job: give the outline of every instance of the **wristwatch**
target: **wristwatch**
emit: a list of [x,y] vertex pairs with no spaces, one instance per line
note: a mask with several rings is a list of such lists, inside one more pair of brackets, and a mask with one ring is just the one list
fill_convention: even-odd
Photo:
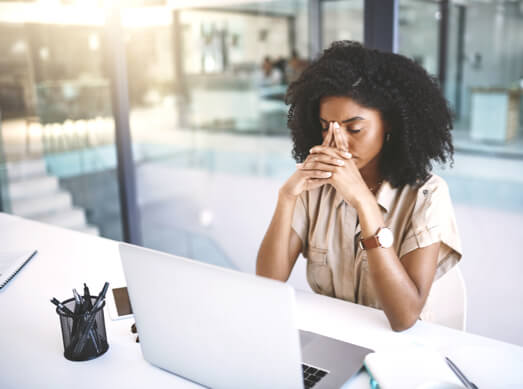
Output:
[[376,233],[376,234],[370,237],[366,238],[361,238],[359,241],[359,245],[361,249],[366,250],[379,247],[384,248],[388,248],[392,246],[394,239],[392,231],[386,227],[380,227]]

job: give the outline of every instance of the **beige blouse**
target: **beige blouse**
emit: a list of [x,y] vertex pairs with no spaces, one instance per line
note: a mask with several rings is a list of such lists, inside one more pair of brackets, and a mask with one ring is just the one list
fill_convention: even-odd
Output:
[[[307,279],[311,288],[318,293],[381,309],[368,269],[367,252],[359,247],[358,242],[361,232],[356,210],[341,197],[331,185],[325,185],[314,190],[302,193],[296,203],[292,226],[302,241],[302,252],[307,261]],[[392,230],[394,237],[393,247],[400,259],[411,251],[441,241],[438,259],[435,280],[439,278],[458,262],[462,256],[461,245],[447,184],[442,178],[432,175],[421,187],[406,186],[399,189],[393,189],[387,181],[383,183],[376,196],[384,217],[385,225]],[[430,315],[429,297],[421,315],[421,319],[429,319]]]

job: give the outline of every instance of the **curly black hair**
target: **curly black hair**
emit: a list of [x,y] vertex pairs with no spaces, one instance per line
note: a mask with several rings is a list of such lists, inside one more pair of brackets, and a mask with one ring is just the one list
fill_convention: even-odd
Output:
[[429,178],[433,160],[445,164],[449,159],[452,163],[454,150],[451,136],[452,122],[450,109],[439,87],[437,79],[430,75],[420,66],[411,60],[401,55],[364,48],[360,43],[349,41],[339,41],[334,43],[306,68],[298,79],[289,86],[284,100],[290,105],[288,117],[288,126],[291,132],[294,145],[292,153],[296,162],[303,162],[309,153],[311,147],[322,143],[322,129],[319,119],[319,105],[321,97],[330,96],[344,96],[349,97],[362,106],[377,110],[391,134],[390,140],[384,143],[380,156],[379,166],[381,177],[386,180],[394,187],[401,187],[405,185],[419,185]]

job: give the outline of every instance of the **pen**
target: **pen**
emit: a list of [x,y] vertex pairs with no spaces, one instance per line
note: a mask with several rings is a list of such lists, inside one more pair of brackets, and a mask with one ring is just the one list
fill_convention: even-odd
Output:
[[478,387],[466,377],[456,365],[447,357],[445,357],[445,359],[450,368],[465,386],[468,389],[478,389]]
[[75,302],[79,307],[78,313],[85,313],[87,309],[87,307],[83,298],[74,287],[73,289],[73,293],[75,301]]
[[[86,342],[88,338],[92,333],[92,328],[96,323],[96,314],[102,305],[104,301],[109,285],[106,281],[100,293],[88,313],[83,316],[82,325],[77,330],[77,335],[74,337],[78,340],[72,342],[71,345],[74,354],[81,352],[84,347]],[[93,339],[94,343],[96,343],[96,339]]]
[[67,314],[74,316],[74,313],[62,304],[58,299],[54,298],[53,297],[50,301],[55,305],[61,310]]
[[[86,319],[85,313],[89,312],[89,307],[86,300],[81,296],[75,288],[73,288],[73,293],[75,301],[75,313],[76,313],[82,316],[73,319],[73,326],[72,333],[79,337],[81,334],[81,329],[84,324]],[[99,350],[98,345],[92,330],[90,330],[88,334],[89,338],[92,340],[95,347],[97,351]],[[76,325],[74,324],[76,319]]]
[[83,309],[79,295],[75,288],[73,288],[73,292],[75,303],[74,309],[74,313],[72,329],[72,334],[74,334],[77,332],[79,325],[79,321],[78,316],[82,313]]
[[[84,301],[86,305],[85,308],[85,312],[86,312],[90,311],[93,307],[90,291],[85,282],[84,285]],[[99,348],[98,346],[100,343],[100,339],[99,339],[97,323],[95,322],[92,330],[90,336],[95,346],[97,353],[99,352]]]
[[75,347],[73,347],[73,354],[77,354],[84,348],[87,338],[96,319],[96,314],[102,305],[104,301],[103,299],[98,299],[94,305],[91,311],[86,315],[85,324],[79,333],[80,335],[77,342],[70,345]]
[[109,282],[105,282],[104,286],[102,290],[95,301],[95,302],[93,305],[93,307],[97,305],[99,302],[99,301],[104,299],[107,292],[109,286]]
[[76,304],[80,305],[81,303],[81,297],[75,288],[73,288],[73,293]]
[[[53,297],[50,301],[55,305],[61,310],[67,314],[74,316],[74,314],[74,313],[62,304],[58,299],[54,298]],[[93,334],[93,331],[89,331],[89,336],[92,341],[97,353],[99,353],[99,346],[97,338],[98,337]],[[73,320],[76,320],[75,319],[73,316]]]
[[[94,325],[90,325],[84,332],[81,327],[86,328],[90,315],[85,313],[77,326],[76,330],[71,332],[72,337],[69,349],[73,349],[74,346],[73,354],[82,351],[88,338],[91,340],[97,354],[100,352],[100,341],[97,332],[93,329],[96,325],[96,321],[94,321]],[[77,349],[80,351],[76,351],[75,345],[77,345],[84,334],[85,332],[85,340],[82,345]]]
[[84,285],[84,299],[87,303],[88,310],[92,308],[92,303],[89,289],[86,284],[85,282]]

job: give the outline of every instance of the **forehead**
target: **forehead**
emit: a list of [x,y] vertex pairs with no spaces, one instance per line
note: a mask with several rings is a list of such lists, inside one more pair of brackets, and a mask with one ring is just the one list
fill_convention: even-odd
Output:
[[325,96],[320,99],[320,112],[339,111],[339,110],[346,111],[350,111],[364,109],[364,108],[354,101],[352,98],[343,96]]
[[343,120],[348,119],[354,116],[371,116],[378,111],[362,106],[349,97],[341,96],[327,96],[320,99],[319,110],[319,114],[320,118],[331,121],[332,120],[342,121]]

